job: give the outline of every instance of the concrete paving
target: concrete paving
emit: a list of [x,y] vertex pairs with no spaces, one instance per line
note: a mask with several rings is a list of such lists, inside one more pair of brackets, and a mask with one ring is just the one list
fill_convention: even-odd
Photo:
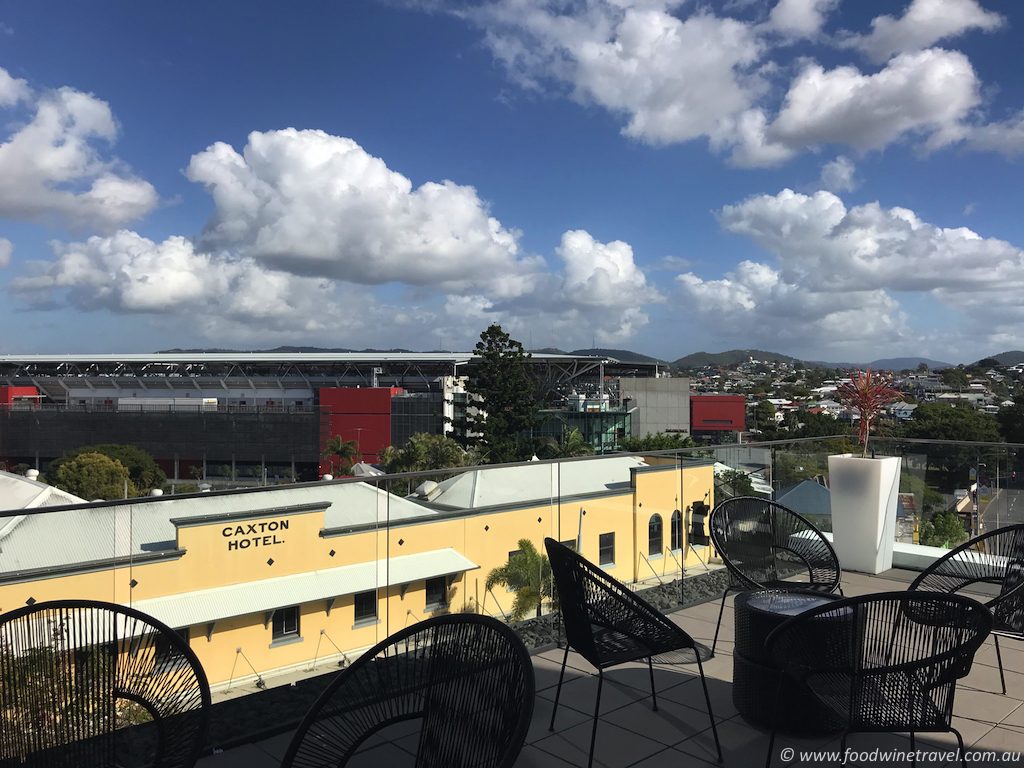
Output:
[[[629,664],[606,671],[594,765],[603,768],[699,767],[719,765],[696,666],[660,664],[656,668],[659,709],[652,712],[647,665]],[[1008,693],[1001,695],[994,647],[989,639],[978,653],[970,675],[958,683],[954,724],[963,734],[971,762],[1002,766],[1024,766],[1024,756],[1008,759],[1004,752],[1024,752],[1024,642],[1001,641]],[[586,766],[596,685],[593,668],[579,656],[570,652],[554,733],[547,730],[563,651],[554,649],[533,656],[538,691],[532,725],[516,767],[528,768]],[[726,767],[764,766],[769,733],[746,722],[731,703],[733,611],[731,596],[727,603],[716,656],[704,664]],[[406,722],[367,743],[350,765],[386,768],[414,765],[415,724]],[[861,734],[851,736],[848,743],[855,766],[911,766],[909,734]],[[289,733],[202,758],[199,768],[277,768],[291,737]],[[838,736],[798,740],[781,736],[776,741],[772,766],[840,764],[839,756],[799,752],[840,749]],[[711,646],[719,604],[705,603],[669,615],[697,640]],[[845,573],[842,585],[846,596],[905,589],[912,575],[893,571],[878,577]],[[957,746],[952,734],[920,734],[916,740],[921,768],[961,764],[947,753]]]

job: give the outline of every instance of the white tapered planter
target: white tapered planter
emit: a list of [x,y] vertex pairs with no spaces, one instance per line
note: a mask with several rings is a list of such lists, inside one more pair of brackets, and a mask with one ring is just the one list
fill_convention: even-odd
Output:
[[845,454],[828,457],[833,535],[833,544],[843,570],[877,574],[890,569],[892,565],[896,520],[896,510],[901,461],[900,457],[865,458]]

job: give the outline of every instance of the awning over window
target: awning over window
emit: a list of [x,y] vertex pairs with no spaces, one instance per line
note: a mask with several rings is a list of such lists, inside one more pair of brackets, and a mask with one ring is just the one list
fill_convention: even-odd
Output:
[[402,584],[474,570],[480,567],[451,547],[422,553],[316,571],[222,587],[195,591],[134,602],[132,606],[176,629],[249,614],[264,613],[278,608],[368,591],[380,587]]

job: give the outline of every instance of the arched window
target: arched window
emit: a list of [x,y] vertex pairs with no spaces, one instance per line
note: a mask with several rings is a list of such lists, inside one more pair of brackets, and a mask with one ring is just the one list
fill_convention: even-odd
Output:
[[682,516],[681,511],[677,509],[672,514],[671,519],[670,542],[670,548],[673,550],[682,550]]
[[661,515],[655,514],[650,517],[648,529],[649,531],[649,556],[660,555],[662,551],[663,539],[663,525]]

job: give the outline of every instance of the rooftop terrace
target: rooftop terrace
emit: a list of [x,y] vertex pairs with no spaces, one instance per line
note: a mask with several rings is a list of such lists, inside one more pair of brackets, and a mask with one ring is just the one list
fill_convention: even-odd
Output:
[[[651,711],[648,671],[641,663],[619,666],[607,671],[594,764],[606,768],[654,768],[662,766],[716,766],[714,744],[695,667],[665,664],[655,665],[659,710]],[[968,751],[976,761],[991,760],[985,764],[1024,765],[1024,755],[999,763],[1005,752],[1024,752],[1024,647],[1009,641],[1002,645],[1008,695],[1001,695],[994,646],[989,639],[978,653],[970,675],[958,684],[953,725],[962,732]],[[561,768],[586,765],[596,681],[595,670],[574,653],[570,653],[555,732],[547,731],[562,655],[561,649],[551,648],[532,656],[538,692],[531,727],[517,766]],[[704,665],[723,749],[724,765],[733,768],[763,765],[769,734],[745,722],[732,704],[733,597],[729,597],[716,656]],[[239,745],[200,760],[199,768],[277,768],[291,738],[291,731]],[[417,738],[415,722],[407,722],[383,732],[364,746],[353,764],[375,768],[411,766]],[[886,750],[909,752],[911,742],[906,734],[854,734],[847,747],[865,759],[848,763],[857,766],[910,766],[910,759],[900,760],[885,754]],[[819,765],[840,760],[800,754],[801,750],[839,750],[839,735],[810,739],[795,739],[780,735],[776,742],[773,766]],[[916,573],[894,569],[879,576],[844,574],[843,587],[847,596],[905,589]],[[670,618],[698,640],[710,646],[714,634],[718,603],[708,602],[670,614]],[[961,764],[948,758],[957,745],[952,734],[920,734],[917,739],[917,749],[927,754],[917,764],[923,768]],[[796,750],[793,759],[783,762],[785,748]]]

